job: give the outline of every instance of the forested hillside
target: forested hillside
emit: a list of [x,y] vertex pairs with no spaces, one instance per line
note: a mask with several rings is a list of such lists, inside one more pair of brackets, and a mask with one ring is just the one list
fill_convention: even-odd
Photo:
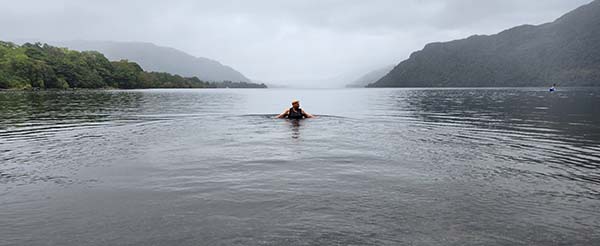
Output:
[[494,35],[481,35],[449,42],[427,44],[423,50],[413,53],[410,58],[402,62],[388,74],[369,87],[493,87],[516,86],[548,86],[554,83],[564,86],[600,86],[600,0],[596,0],[573,11],[552,22],[537,26],[529,25],[519,26]]
[[18,45],[8,42],[0,42],[0,88],[7,89],[12,88],[19,89],[38,88],[42,89],[51,88],[61,89],[70,88],[120,88],[124,89],[145,88],[206,88],[229,87],[245,88],[249,87],[258,88],[267,87],[263,85],[241,82],[225,82],[211,83],[203,81],[195,77],[184,77],[162,72],[145,72],[137,63],[126,60],[110,61],[101,53],[94,51],[77,51],[61,48],[39,43]]

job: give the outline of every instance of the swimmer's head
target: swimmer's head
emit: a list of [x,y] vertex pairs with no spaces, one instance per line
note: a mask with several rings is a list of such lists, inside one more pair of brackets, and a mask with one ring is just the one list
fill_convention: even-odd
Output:
[[292,103],[291,103],[294,108],[299,108],[299,104],[300,106],[299,101],[300,100],[293,100]]

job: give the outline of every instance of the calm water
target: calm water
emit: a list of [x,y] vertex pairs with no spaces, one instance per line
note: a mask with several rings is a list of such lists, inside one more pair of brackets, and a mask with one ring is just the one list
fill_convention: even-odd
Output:
[[[0,245],[449,245],[600,245],[600,89],[564,89],[552,94],[541,88],[522,89],[440,89],[240,90],[170,90],[35,92],[0,92]],[[272,118],[298,98],[305,110],[321,117],[297,122]]]

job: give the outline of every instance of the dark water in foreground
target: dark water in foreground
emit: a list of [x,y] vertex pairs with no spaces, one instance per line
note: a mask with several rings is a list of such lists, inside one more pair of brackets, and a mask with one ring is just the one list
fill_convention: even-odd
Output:
[[[39,92],[0,92],[0,245],[431,245],[600,245],[600,89],[563,89],[555,93],[534,89],[454,89],[440,90],[376,89],[308,90],[174,90]],[[271,118],[287,107],[292,98],[299,98],[305,110],[322,117],[296,122]]]

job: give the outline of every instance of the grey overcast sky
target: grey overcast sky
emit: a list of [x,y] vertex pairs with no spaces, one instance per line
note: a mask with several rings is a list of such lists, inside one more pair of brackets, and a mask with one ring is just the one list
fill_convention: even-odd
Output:
[[276,84],[301,84],[318,86],[339,84],[374,69],[397,63],[407,58],[411,52],[421,49],[426,43],[464,38],[474,34],[492,34],[520,24],[539,24],[552,21],[567,12],[591,0],[386,0],[217,0],[213,1],[175,0],[168,1],[142,0],[121,1],[110,0],[0,0],[0,40],[30,39],[47,40],[101,40],[150,42],[179,49],[191,54],[217,60],[236,69],[250,78]]

